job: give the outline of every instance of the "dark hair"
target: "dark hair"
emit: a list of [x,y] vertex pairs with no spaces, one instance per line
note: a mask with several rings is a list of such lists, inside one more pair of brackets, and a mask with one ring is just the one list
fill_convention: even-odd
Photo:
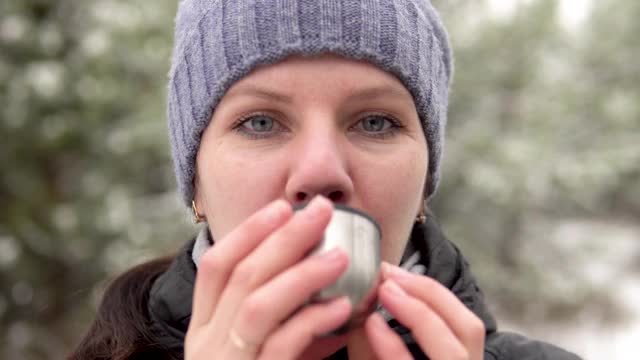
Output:
[[150,321],[147,309],[147,305],[149,298],[149,292],[156,278],[167,270],[174,257],[166,257],[152,260],[132,268],[112,281],[105,292],[94,321],[75,350],[68,358],[69,360],[92,359],[112,359],[116,360],[149,358],[158,359],[182,359],[181,354],[172,354],[154,339],[154,335],[150,329]]

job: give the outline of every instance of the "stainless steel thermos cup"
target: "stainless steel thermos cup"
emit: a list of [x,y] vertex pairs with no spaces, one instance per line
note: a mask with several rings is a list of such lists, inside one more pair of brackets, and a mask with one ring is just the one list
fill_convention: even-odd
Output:
[[[353,312],[349,322],[337,332],[342,332],[362,323],[375,308],[377,304],[376,297],[376,289],[380,279],[379,271],[381,262],[380,253],[381,230],[378,224],[371,216],[360,210],[340,204],[334,204],[334,210],[331,220],[324,233],[323,238],[317,246],[308,256],[313,256],[339,247],[349,255],[349,264],[347,269],[335,283],[316,294],[310,299],[311,303],[325,302],[338,297],[348,296],[353,306]],[[300,210],[307,204],[298,204],[293,210]]]

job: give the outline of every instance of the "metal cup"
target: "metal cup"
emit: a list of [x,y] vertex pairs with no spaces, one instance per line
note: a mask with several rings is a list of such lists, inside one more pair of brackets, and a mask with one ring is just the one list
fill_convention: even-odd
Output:
[[[380,280],[380,249],[381,233],[379,225],[371,216],[362,211],[340,204],[334,204],[334,210],[332,218],[325,231],[323,238],[314,250],[310,252],[309,256],[320,254],[339,247],[349,255],[349,264],[347,269],[335,283],[317,293],[310,299],[310,303],[322,303],[339,297],[348,296],[353,306],[352,314],[348,322],[329,336],[343,333],[362,324],[368,315],[375,310],[377,303],[376,290]],[[293,210],[300,210],[307,204],[298,204]]]

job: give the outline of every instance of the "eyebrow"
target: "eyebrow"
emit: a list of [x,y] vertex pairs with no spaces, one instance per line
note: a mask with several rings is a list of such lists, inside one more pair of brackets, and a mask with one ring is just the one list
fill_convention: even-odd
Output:
[[[405,98],[407,94],[393,86],[387,85],[375,86],[356,91],[349,95],[345,100],[352,101],[363,101],[374,100],[385,97]],[[275,101],[289,104],[293,102],[293,98],[289,95],[278,92],[274,90],[251,85],[247,85],[226,94],[230,97],[241,96],[252,96],[271,101]]]
[[280,102],[285,103],[293,103],[292,97],[285,94],[280,93],[272,90],[249,85],[231,91],[226,95],[230,97],[239,96],[252,96],[260,98],[267,100]]
[[348,97],[349,100],[358,100],[363,101],[370,100],[374,100],[385,97],[389,97],[404,98],[407,94],[393,86],[387,85],[383,85],[364,89],[355,92]]

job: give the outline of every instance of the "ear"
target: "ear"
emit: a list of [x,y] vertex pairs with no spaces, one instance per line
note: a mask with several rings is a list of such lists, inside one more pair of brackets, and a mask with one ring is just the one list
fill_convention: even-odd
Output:
[[201,186],[199,177],[197,169],[196,170],[193,182],[194,183],[193,200],[194,201],[196,206],[200,209],[202,206],[202,202],[200,198],[200,186]]
[[200,189],[200,183],[197,171],[194,177],[194,193],[192,201],[192,210],[194,214],[194,219],[201,219],[206,218],[206,214],[204,212],[204,203],[201,197],[199,189]]
[[418,211],[418,215],[423,214],[425,214],[429,212],[427,198],[427,191],[426,186],[423,190],[421,201],[421,205],[419,207]]

